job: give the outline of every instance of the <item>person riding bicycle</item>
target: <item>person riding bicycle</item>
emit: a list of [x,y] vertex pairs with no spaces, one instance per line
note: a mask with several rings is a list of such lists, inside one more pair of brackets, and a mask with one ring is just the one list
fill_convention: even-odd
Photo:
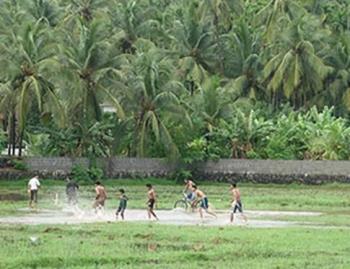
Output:
[[186,194],[186,198],[192,203],[195,199],[195,194],[193,188],[193,187],[195,184],[192,180],[188,179],[186,179],[185,181],[184,179],[185,187],[185,188],[183,192]]

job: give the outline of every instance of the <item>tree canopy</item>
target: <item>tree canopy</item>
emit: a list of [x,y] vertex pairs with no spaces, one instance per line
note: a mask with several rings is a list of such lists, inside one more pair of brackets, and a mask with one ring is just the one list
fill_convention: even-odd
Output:
[[0,5],[0,117],[2,124],[1,145],[9,144],[8,154],[15,155],[15,148],[25,145],[29,154],[49,156],[84,156],[91,157],[120,155],[131,156],[181,158],[187,160],[221,158],[349,159],[350,149],[348,143],[350,136],[348,118],[350,110],[350,6],[348,0],[259,0],[255,1],[241,0],[163,0],[2,0]]

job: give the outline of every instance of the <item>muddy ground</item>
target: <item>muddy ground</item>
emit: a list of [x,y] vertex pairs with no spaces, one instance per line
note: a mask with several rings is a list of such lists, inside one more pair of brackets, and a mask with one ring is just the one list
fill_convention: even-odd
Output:
[[[230,211],[217,211],[217,218],[207,215],[201,220],[197,212],[188,212],[182,209],[174,209],[172,210],[157,210],[156,212],[160,221],[151,220],[160,224],[181,225],[224,226],[231,225],[261,228],[266,228],[302,226],[310,226],[312,225],[304,222],[286,221],[275,220],[274,218],[281,216],[318,216],[322,213],[312,212],[256,211],[247,211],[248,222],[246,222],[237,215],[233,224],[229,222]],[[35,211],[27,209],[20,209],[23,214],[12,216],[0,217],[0,224],[26,224],[30,225],[49,224],[76,224],[100,222],[114,222],[123,220],[116,220],[115,212],[111,210],[100,212],[96,215],[92,210],[83,211],[78,208],[68,208],[61,210],[41,210]],[[146,210],[132,209],[125,211],[125,218],[124,222],[149,222]]]

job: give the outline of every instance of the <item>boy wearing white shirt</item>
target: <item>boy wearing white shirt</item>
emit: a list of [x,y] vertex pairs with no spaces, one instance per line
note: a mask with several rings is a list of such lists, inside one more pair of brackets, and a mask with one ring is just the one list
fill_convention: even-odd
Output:
[[[34,176],[28,183],[28,193],[30,193],[30,198],[29,207],[31,208],[35,207],[37,203],[38,191],[38,190],[40,187],[39,177],[38,176]],[[33,205],[34,202],[34,207]]]

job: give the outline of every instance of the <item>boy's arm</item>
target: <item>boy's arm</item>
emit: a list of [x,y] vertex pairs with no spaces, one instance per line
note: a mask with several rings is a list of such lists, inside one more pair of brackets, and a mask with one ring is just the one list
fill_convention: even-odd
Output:
[[187,192],[187,191],[189,188],[188,184],[186,184],[184,189],[183,192]]

